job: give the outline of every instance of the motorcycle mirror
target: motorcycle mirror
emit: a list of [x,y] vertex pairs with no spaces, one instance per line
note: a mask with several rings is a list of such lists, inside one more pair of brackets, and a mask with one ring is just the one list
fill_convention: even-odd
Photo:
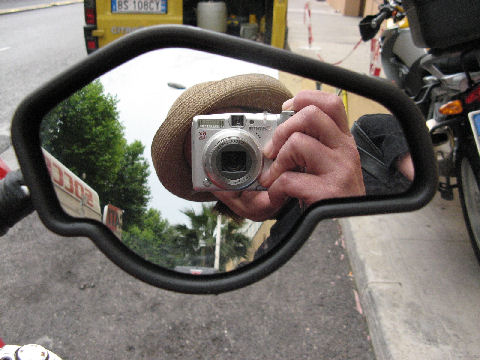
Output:
[[[105,223],[126,246],[144,259],[174,271],[196,274],[220,273],[233,270],[250,262],[265,253],[266,246],[273,247],[274,232],[280,225],[273,226],[274,221],[238,221],[214,211],[219,206],[213,201],[197,202],[187,196],[180,197],[177,189],[182,181],[192,190],[192,171],[188,165],[189,174],[179,176],[178,171],[188,164],[184,154],[184,144],[191,141],[190,132],[186,130],[180,145],[181,157],[173,156],[175,151],[169,145],[167,151],[173,160],[168,163],[168,173],[173,173],[174,192],[163,167],[153,167],[159,156],[153,149],[159,142],[154,135],[163,131],[162,124],[182,121],[168,115],[178,102],[185,100],[189,92],[179,94],[179,87],[164,81],[173,76],[189,87],[195,87],[234,76],[267,75],[269,79],[276,78],[294,94],[302,90],[315,90],[321,87],[323,92],[338,93],[336,88],[271,68],[239,60],[189,49],[170,48],[152,51],[135,58],[104,74],[60,103],[43,118],[40,128],[40,139],[46,164],[62,209],[72,217],[87,217]],[[352,130],[361,149],[365,171],[376,174],[375,180],[366,172],[367,192],[371,195],[402,193],[408,189],[411,175],[404,170],[379,178],[375,168],[369,165],[367,154],[398,148],[398,153],[408,154],[409,150],[398,122],[378,103],[351,93],[342,94]],[[217,127],[210,123],[196,131],[199,140],[209,131],[211,135],[221,136],[215,145],[227,138],[225,134],[246,132],[251,139],[268,139],[272,133],[258,128],[259,124],[252,126],[243,124],[241,129]],[[202,155],[192,162],[192,167],[205,176],[204,166],[199,160],[208,154],[207,140],[197,142],[193,152]],[[234,156],[227,157],[224,165],[235,171],[242,165],[235,151]],[[284,97],[276,101],[276,111],[280,112]],[[220,173],[226,181],[231,172],[225,171]],[[369,149],[368,141],[376,141],[377,145]],[[390,160],[377,158],[378,162]],[[366,135],[362,144],[362,134]]]
[[[160,26],[135,32],[100,50],[47,83],[24,100],[16,111],[12,125],[12,140],[26,183],[30,189],[34,206],[46,226],[62,236],[88,236],[103,253],[124,270],[141,280],[158,287],[186,293],[219,293],[243,287],[265,277],[290,259],[306,240],[320,220],[328,218],[415,210],[424,205],[433,197],[436,187],[436,169],[429,137],[421,115],[409,98],[391,84],[279,49],[213,32],[184,26]],[[404,134],[415,172],[414,179],[398,191],[379,192],[371,191],[365,197],[330,199],[317,202],[296,217],[279,234],[273,246],[263,246],[274,222],[233,221],[212,211],[213,203],[196,203],[179,200],[162,187],[151,165],[150,150],[153,136],[181,90],[168,84],[179,83],[188,86],[244,73],[262,73],[277,78],[294,93],[306,88],[335,92],[341,89],[352,122],[368,112],[391,114]]]
[[374,21],[377,16],[375,15],[368,15],[361,20],[359,24],[359,28],[362,40],[363,41],[365,42],[375,37],[375,36],[378,32],[381,26],[382,22],[380,21]]

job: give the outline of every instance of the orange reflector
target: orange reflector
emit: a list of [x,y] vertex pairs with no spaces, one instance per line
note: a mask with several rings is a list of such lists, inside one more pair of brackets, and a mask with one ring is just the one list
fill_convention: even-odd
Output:
[[439,112],[444,115],[455,115],[460,114],[463,112],[463,108],[462,103],[460,100],[455,100],[449,102],[445,104],[440,107]]

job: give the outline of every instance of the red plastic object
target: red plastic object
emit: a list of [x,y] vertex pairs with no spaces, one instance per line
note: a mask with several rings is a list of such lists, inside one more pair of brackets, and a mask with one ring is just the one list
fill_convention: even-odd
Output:
[[2,159],[0,159],[0,180],[4,178],[5,177],[7,173],[11,171],[10,169]]
[[480,86],[479,86],[472,91],[469,94],[466,98],[465,101],[466,104],[472,104],[472,103],[480,101]]
[[0,339],[0,348],[2,348],[6,345],[5,344],[1,338]]

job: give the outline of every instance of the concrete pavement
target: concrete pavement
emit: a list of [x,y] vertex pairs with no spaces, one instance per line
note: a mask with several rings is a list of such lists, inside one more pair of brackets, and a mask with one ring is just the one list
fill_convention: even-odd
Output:
[[[480,267],[474,256],[465,227],[457,194],[456,199],[450,202],[443,200],[438,196],[426,207],[416,212],[390,215],[350,218],[341,220],[348,252],[360,295],[361,303],[365,312],[375,352],[378,359],[410,360],[427,359],[480,359]],[[313,42],[309,48],[307,28],[303,22],[305,0],[289,0],[289,43],[292,50],[313,57],[322,57],[325,61],[334,62],[348,54],[359,39],[358,24],[360,18],[342,16],[330,8],[326,2],[310,1]],[[369,46],[363,43],[341,66],[367,74],[369,61]]]

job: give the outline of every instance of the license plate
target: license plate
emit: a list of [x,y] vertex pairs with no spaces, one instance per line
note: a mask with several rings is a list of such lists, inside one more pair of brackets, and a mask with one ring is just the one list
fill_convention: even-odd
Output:
[[111,0],[111,13],[134,13],[157,14],[167,14],[167,0]]
[[470,122],[471,127],[473,132],[479,154],[480,154],[480,110],[478,111],[470,112],[468,115]]

